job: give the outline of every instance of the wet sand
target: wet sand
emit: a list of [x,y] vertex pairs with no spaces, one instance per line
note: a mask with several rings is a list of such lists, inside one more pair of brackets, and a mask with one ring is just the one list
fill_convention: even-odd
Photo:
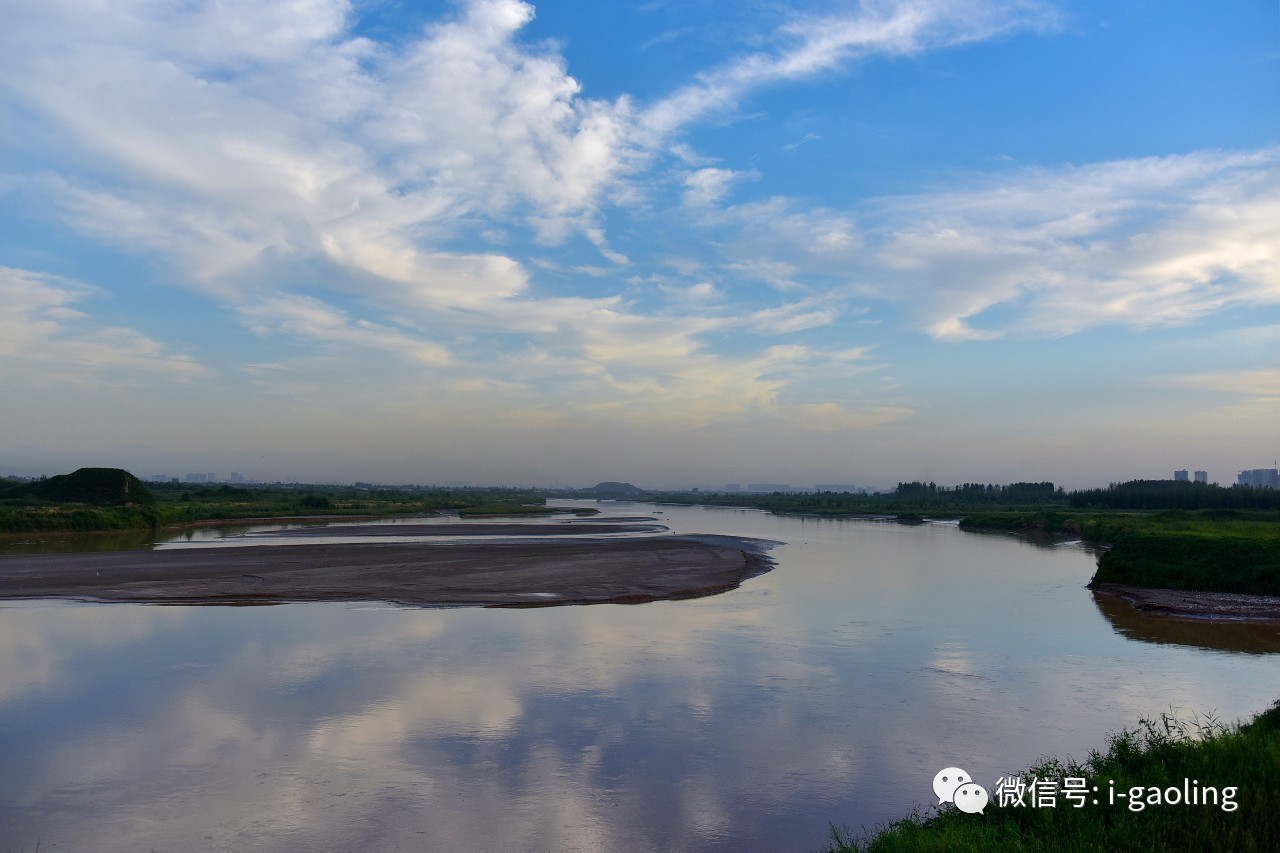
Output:
[[1271,596],[1149,588],[1109,584],[1099,584],[1092,588],[1096,593],[1122,599],[1139,611],[1155,615],[1176,616],[1187,618],[1271,621],[1280,622],[1280,597]]
[[426,523],[366,524],[323,525],[247,534],[242,538],[253,540],[266,540],[275,538],[354,537],[367,538],[417,536],[507,536],[530,537],[557,536],[589,534],[597,536],[605,534],[658,532],[668,528],[658,523],[643,524],[617,519],[604,520],[577,520],[552,523],[465,521]]
[[[538,540],[526,525],[517,532],[532,538],[516,542],[443,544],[431,542],[273,545],[0,556],[0,599],[59,598],[100,602],[249,605],[312,601],[376,601],[415,606],[542,606],[559,604],[628,603],[701,597],[727,591],[774,566],[760,543],[728,537],[662,536],[628,539]],[[579,532],[557,527],[556,533]]]
[[1263,654],[1280,653],[1280,621],[1267,619],[1214,618],[1143,611],[1135,608],[1128,600],[1094,590],[1091,595],[1098,610],[1116,632],[1131,639],[1155,644],[1189,646],[1206,649]]

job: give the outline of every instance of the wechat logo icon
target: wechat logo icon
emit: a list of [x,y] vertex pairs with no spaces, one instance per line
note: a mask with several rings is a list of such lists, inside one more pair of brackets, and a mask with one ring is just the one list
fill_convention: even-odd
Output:
[[989,800],[988,792],[981,786],[973,782],[972,777],[962,769],[955,767],[947,767],[937,773],[933,781],[933,790],[938,799],[938,805],[950,802],[963,812],[970,813],[982,813]]

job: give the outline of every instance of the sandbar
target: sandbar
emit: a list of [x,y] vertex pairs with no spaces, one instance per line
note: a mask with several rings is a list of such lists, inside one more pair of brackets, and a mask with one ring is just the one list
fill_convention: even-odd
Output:
[[1261,595],[1150,588],[1103,583],[1092,586],[1094,592],[1124,600],[1137,610],[1148,614],[1189,618],[1280,622],[1280,597]]
[[426,523],[364,524],[327,524],[246,534],[243,538],[265,540],[283,537],[291,539],[319,537],[326,538],[338,536],[367,538],[416,536],[439,537],[484,536],[535,537],[591,534],[644,533],[666,530],[666,526],[656,523],[648,524],[632,523],[621,520],[602,520],[586,519],[550,523],[536,522],[456,521]]
[[664,535],[636,538],[564,539],[545,537],[499,542],[387,542],[371,541],[354,544],[296,544],[0,556],[0,599],[54,598],[98,602],[247,605],[326,601],[356,602],[377,601],[410,606],[537,606],[598,603],[630,603],[702,597],[727,591],[774,567],[763,542],[735,537]]

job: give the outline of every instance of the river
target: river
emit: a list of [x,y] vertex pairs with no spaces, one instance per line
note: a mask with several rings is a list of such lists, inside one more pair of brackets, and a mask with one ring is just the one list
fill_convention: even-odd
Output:
[[1144,620],[1091,595],[1094,555],[1077,542],[1039,547],[1009,536],[964,533],[953,525],[781,517],[752,510],[600,503],[605,515],[654,517],[674,531],[776,540],[774,569],[725,594],[687,601],[516,609],[411,609],[378,605],[294,604],[266,607],[193,607],[27,601],[0,606],[0,848],[18,850],[815,850],[825,846],[829,825],[871,828],[933,804],[934,773],[958,765],[987,787],[1045,755],[1084,757],[1112,732],[1171,709],[1233,720],[1250,716],[1280,697],[1277,629]]

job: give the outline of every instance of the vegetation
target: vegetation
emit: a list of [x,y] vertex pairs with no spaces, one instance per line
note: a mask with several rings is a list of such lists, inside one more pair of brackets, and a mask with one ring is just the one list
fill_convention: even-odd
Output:
[[1081,511],[1001,512],[973,513],[960,520],[963,529],[978,531],[1038,532],[1076,536],[1102,546],[1092,585],[1107,583],[1146,587],[1255,594],[1280,595],[1280,511],[1233,509],[1197,510],[1122,511],[1096,510]]
[[1173,510],[1146,516],[1098,520],[1094,536],[1110,545],[1100,556],[1093,582],[1176,589],[1280,595],[1280,511],[1208,510],[1193,511]]
[[144,484],[127,471],[115,468],[82,468],[70,474],[59,475],[31,482],[6,480],[0,487],[0,501],[38,504],[77,503],[98,506],[127,506],[136,504],[149,505],[155,502],[154,497]]
[[645,498],[665,503],[734,506],[747,506],[782,513],[837,516],[921,513],[952,516],[978,508],[1003,507],[1032,508],[1067,505],[1067,494],[1050,482],[1001,485],[969,483],[951,488],[916,481],[898,484],[893,492],[883,493],[822,492],[810,493],[777,492],[767,493],[646,493]]
[[[1085,762],[1045,760],[1027,770],[1021,778],[1057,780],[1080,776],[1099,788],[1098,803],[1077,807],[1059,797],[1055,808],[1000,806],[995,795],[981,814],[967,814],[951,806],[923,815],[917,813],[859,838],[833,828],[833,853],[919,851],[1051,851],[1055,853],[1104,850],[1125,851],[1189,850],[1260,851],[1280,849],[1280,706],[1279,702],[1244,725],[1224,726],[1212,720],[1185,723],[1168,714],[1157,721],[1143,720],[1137,729],[1112,736],[1106,753],[1093,752]],[[1151,789],[1185,788],[1186,780],[1217,789],[1215,805],[1171,805],[1158,795],[1160,804],[1153,804]],[[1139,811],[1126,795],[1110,802],[1109,790],[1130,795],[1140,787]],[[1235,809],[1226,808],[1228,787]]]
[[1072,492],[1068,497],[1069,506],[1077,508],[1100,508],[1126,510],[1197,509],[1280,509],[1280,490],[1237,486],[1229,487],[1184,481],[1164,481],[1136,480],[1120,484],[1112,484],[1106,489],[1095,489]]
[[0,506],[0,533],[39,532],[77,532],[104,531],[151,528],[156,526],[158,517],[153,507],[95,507],[73,504],[57,506]]
[[160,483],[146,486],[121,469],[82,469],[71,474],[30,482],[0,481],[0,532],[110,531],[188,525],[202,522],[302,516],[380,516],[455,511],[462,515],[549,513],[543,495],[527,490],[500,488],[446,488],[302,485],[298,484],[194,486],[190,484]]
[[7,480],[0,482],[0,532],[116,530],[156,526],[158,518],[154,495],[136,477],[120,469],[106,468],[82,468],[72,473],[30,482]]
[[162,524],[179,524],[220,519],[268,518],[320,514],[331,516],[380,516],[455,511],[462,515],[548,513],[544,497],[531,491],[505,488],[454,488],[347,486],[276,484],[268,486],[199,488],[178,484],[156,485],[157,504]]

